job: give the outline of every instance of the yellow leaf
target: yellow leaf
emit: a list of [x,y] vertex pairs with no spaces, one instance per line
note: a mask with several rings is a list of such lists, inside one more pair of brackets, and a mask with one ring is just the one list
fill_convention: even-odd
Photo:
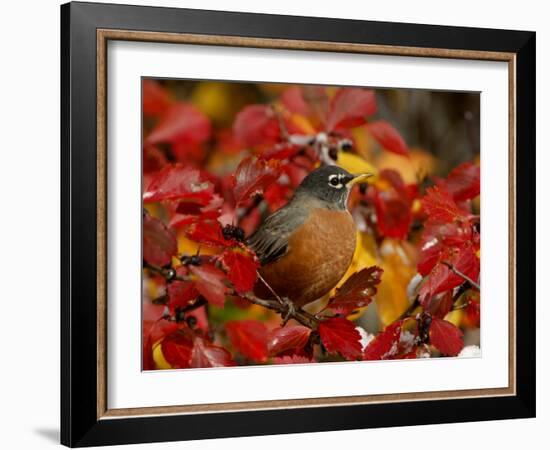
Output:
[[415,183],[427,176],[434,174],[437,168],[437,161],[432,155],[420,149],[410,149],[409,158],[385,151],[381,153],[377,161],[377,166],[380,170],[385,169],[393,169],[400,173],[405,183]]
[[446,315],[444,319],[447,321],[451,322],[453,324],[458,327],[460,326],[464,315],[464,311],[462,310],[456,310],[450,312]]
[[172,367],[166,360],[164,356],[162,351],[161,340],[158,340],[152,347],[152,356],[155,363],[156,368],[159,369],[171,369]]
[[[355,154],[347,152],[339,152],[338,157],[337,164],[349,172],[357,174],[360,173],[370,173],[376,175],[378,174],[378,170],[371,164],[359,156]],[[372,183],[376,177],[372,177],[368,179],[365,182]]]
[[385,239],[380,248],[380,253],[382,261],[381,266],[384,270],[381,283],[378,286],[378,291],[376,297],[376,302],[378,313],[381,323],[385,326],[391,323],[395,320],[406,310],[409,305],[409,300],[407,296],[407,287],[411,279],[416,274],[416,250],[414,246],[406,241],[402,241],[390,239]]
[[316,135],[316,130],[308,119],[302,115],[298,114],[292,114],[290,119],[294,126],[296,126],[303,134],[308,135]]
[[209,255],[218,253],[216,249],[205,245],[201,245],[189,239],[183,234],[179,234],[177,237],[178,249],[178,253],[181,255],[185,254],[188,255],[195,255],[200,248],[200,254],[204,254]]

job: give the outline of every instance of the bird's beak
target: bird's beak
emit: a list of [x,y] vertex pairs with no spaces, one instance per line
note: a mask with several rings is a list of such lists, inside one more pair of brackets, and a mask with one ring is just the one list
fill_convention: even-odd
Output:
[[347,182],[345,186],[350,187],[357,183],[364,181],[368,178],[374,175],[370,173],[365,173],[361,174],[354,174],[352,179]]

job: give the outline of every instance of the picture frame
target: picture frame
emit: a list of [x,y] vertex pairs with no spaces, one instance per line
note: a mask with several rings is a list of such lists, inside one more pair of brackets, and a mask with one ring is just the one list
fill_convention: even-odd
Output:
[[[61,443],[71,447],[307,432],[535,417],[535,220],[535,32],[334,19],[72,2],[61,6],[61,225]],[[143,408],[112,409],[108,404],[107,352],[109,311],[107,307],[108,243],[107,217],[108,193],[107,137],[109,133],[107,110],[107,43],[114,41],[151,42],[161,44],[287,50],[300,54],[309,51],[330,53],[505,62],[508,69],[508,195],[509,217],[508,241],[502,244],[509,256],[508,317],[508,386],[489,389],[291,399],[195,405],[150,406]]]

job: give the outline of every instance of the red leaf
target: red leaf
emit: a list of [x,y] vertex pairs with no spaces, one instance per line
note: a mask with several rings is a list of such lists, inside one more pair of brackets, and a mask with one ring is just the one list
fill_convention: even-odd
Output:
[[280,162],[276,160],[256,160],[249,157],[243,160],[239,165],[234,176],[234,193],[237,205],[238,204],[256,194],[264,191],[268,186],[276,181],[280,175]]
[[278,140],[280,133],[279,125],[272,108],[268,105],[262,105],[259,104],[247,106],[237,114],[233,127],[235,136],[244,146],[255,146],[261,144],[274,143]]
[[449,263],[458,271],[475,281],[477,280],[479,273],[479,269],[480,263],[471,246],[466,246],[459,249],[451,249],[441,254],[440,261],[429,274],[419,291],[420,301],[424,302],[434,295],[444,292],[460,285],[466,280],[452,271],[445,263]]
[[472,199],[480,194],[480,170],[479,166],[474,165],[470,162],[466,162],[454,168],[448,176],[445,185],[447,190],[453,197],[456,202]]
[[232,359],[230,353],[224,348],[210,344],[202,338],[198,337],[194,339],[194,344],[191,355],[191,360],[190,365],[195,368],[218,367],[234,366],[235,364]]
[[225,329],[231,343],[235,349],[237,351],[249,359],[259,362],[265,362],[267,359],[267,329],[263,323],[255,320],[245,320],[241,321],[230,321],[226,323]]
[[362,346],[360,341],[361,337],[360,333],[357,331],[354,323],[344,318],[332,318],[321,321],[318,328],[322,343],[329,353],[333,353],[338,352],[345,358],[349,360],[356,360],[361,357]]
[[412,215],[409,200],[399,196],[393,191],[377,191],[374,198],[374,204],[376,212],[377,224],[379,233],[386,237],[400,239],[405,239],[409,232],[410,226],[412,222]]
[[465,310],[466,315],[469,322],[471,326],[478,327],[480,326],[480,304],[479,300],[477,300],[470,298]]
[[161,343],[161,347],[163,355],[167,362],[174,368],[189,368],[193,343],[190,338],[178,332],[175,332],[165,337]]
[[194,223],[188,228],[187,233],[188,238],[196,242],[202,243],[210,246],[227,247],[233,246],[237,244],[235,240],[225,238],[223,234],[222,228],[219,222],[215,220],[199,220],[198,222]]
[[149,135],[145,140],[145,144],[167,143],[180,143],[197,144],[206,141],[210,135],[210,123],[207,117],[199,110],[193,106],[182,102],[174,104],[167,109]]
[[408,155],[409,151],[407,146],[404,140],[397,130],[390,124],[382,119],[368,124],[367,126],[368,130],[371,134],[385,150],[401,155]]
[[[158,171],[168,163],[168,161],[163,151],[155,146],[144,146],[143,151],[143,162],[142,169],[144,174],[149,174],[149,173]],[[145,178],[144,181],[145,184]]]
[[367,306],[372,300],[377,291],[376,285],[380,283],[383,270],[375,265],[355,273],[350,276],[341,287],[336,290],[336,294],[329,301],[327,307],[341,314],[347,315],[359,308]]
[[156,116],[162,114],[169,106],[171,102],[170,97],[167,92],[157,81],[150,79],[143,79],[142,86],[143,115]]
[[451,222],[456,220],[465,218],[464,214],[458,207],[451,195],[447,191],[436,186],[437,187],[428,188],[425,195],[422,200],[422,206],[430,222]]
[[267,340],[267,346],[269,355],[274,356],[289,350],[300,349],[304,347],[308,341],[311,331],[308,327],[297,325],[295,326],[286,326],[272,330]]
[[174,233],[161,221],[148,214],[144,214],[143,219],[143,259],[149,263],[154,265],[163,266],[171,262],[171,257],[177,253],[177,242]]
[[222,263],[228,271],[228,277],[237,292],[241,294],[248,292],[252,290],[257,278],[257,271],[259,264],[257,260],[252,255],[244,253],[240,251],[225,251],[222,256]]
[[315,362],[311,359],[305,356],[297,355],[290,355],[292,356],[285,355],[285,356],[273,358],[273,363],[276,364],[299,364],[312,363]]
[[421,302],[422,306],[426,312],[430,313],[431,317],[437,317],[443,319],[450,311],[453,305],[453,300],[452,291],[449,291],[430,297],[423,298]]
[[175,323],[168,320],[163,320],[165,307],[163,305],[158,305],[154,304],[149,301],[144,301],[142,310],[143,328],[143,334],[144,338],[150,336],[153,344],[166,335],[174,331],[178,328],[178,324]]
[[283,185],[279,183],[273,183],[265,189],[264,194],[264,198],[267,203],[269,207],[271,212],[273,212],[279,209],[285,205],[288,201],[291,194],[291,188],[287,185]]
[[272,159],[281,160],[285,160],[290,158],[296,155],[302,148],[293,144],[285,143],[281,143],[269,148],[265,149],[259,156],[259,158],[267,160]]
[[189,202],[195,202],[204,205],[208,204],[213,197],[214,188],[213,184],[203,178],[199,170],[191,168],[182,164],[166,165],[163,169],[153,176],[143,196],[144,203],[157,202],[157,201],[183,199]]
[[306,86],[301,87],[303,98],[309,107],[310,110],[315,119],[320,122],[325,123],[327,118],[329,107],[329,101],[325,87],[319,86]]
[[462,331],[450,322],[437,318],[433,318],[430,327],[429,333],[430,339],[430,343],[442,353],[451,356],[457,356],[464,346]]
[[429,239],[423,240],[420,249],[420,258],[417,265],[417,269],[420,275],[424,276],[428,275],[438,262],[440,257],[440,253],[445,249],[437,237],[432,237]]
[[438,262],[443,252],[453,247],[463,247],[476,242],[476,233],[473,233],[472,228],[470,223],[461,221],[457,222],[445,223],[435,222],[429,217],[424,229],[420,246],[420,257],[417,268],[419,273],[424,276],[428,274]]
[[326,124],[327,131],[333,131],[337,128],[351,128],[361,125],[366,122],[366,117],[375,113],[377,109],[375,94],[372,90],[367,90],[359,88],[340,88],[332,98],[329,112]]
[[203,263],[200,266],[190,265],[189,269],[196,278],[195,284],[197,289],[204,298],[211,304],[219,307],[223,307],[225,302],[225,296],[227,288],[224,282],[225,280],[225,273],[221,270],[212,265]]
[[[184,281],[174,280],[167,285],[167,290],[170,308],[172,312],[177,308],[181,308],[186,306],[194,301],[198,297],[199,293],[193,281]],[[188,268],[185,266],[181,266],[176,269],[177,275],[183,276],[187,276],[189,272]]]
[[397,352],[401,334],[402,320],[389,325],[381,332],[368,344],[363,353],[363,360],[379,360],[391,358],[393,356],[393,352]]
[[143,302],[142,315],[142,325],[143,363],[143,370],[151,370],[155,369],[155,364],[152,355],[153,345],[165,336],[178,329],[179,325],[171,321],[163,319],[164,307],[163,305],[155,305],[148,301]]
[[290,112],[295,113],[302,115],[308,115],[310,111],[308,105],[304,99],[301,88],[296,86],[286,89],[281,95],[281,100],[284,105]]

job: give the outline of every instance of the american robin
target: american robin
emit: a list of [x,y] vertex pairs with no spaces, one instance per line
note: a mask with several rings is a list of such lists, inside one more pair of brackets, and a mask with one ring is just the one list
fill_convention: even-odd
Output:
[[300,307],[318,299],[333,289],[351,264],[356,245],[356,228],[352,217],[347,208],[347,201],[352,185],[367,178],[372,174],[353,175],[340,167],[329,165],[316,169],[304,178],[287,205],[270,215],[247,240],[248,245],[253,249],[259,258],[261,265],[259,271],[260,277],[254,289],[255,296],[265,299],[283,299],[293,307]]

